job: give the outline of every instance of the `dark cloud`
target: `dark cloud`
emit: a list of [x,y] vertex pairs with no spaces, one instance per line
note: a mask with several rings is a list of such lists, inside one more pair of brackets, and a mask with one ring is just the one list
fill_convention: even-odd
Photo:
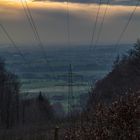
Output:
[[[134,4],[135,6],[138,0],[110,0],[110,3],[114,5],[130,5],[131,6],[132,5],[133,6]],[[97,0],[69,0],[69,2],[74,3],[91,3],[89,4],[94,3],[98,3],[101,1]],[[33,0],[36,1],[45,1],[60,2],[67,2],[67,0]],[[102,4],[108,3],[107,2],[108,0],[102,0]]]
[[[94,3],[92,2],[97,3],[100,1],[98,0],[69,0],[69,2],[76,3]],[[54,2],[52,1],[59,2],[67,2],[67,0],[33,0],[36,1],[51,1]],[[105,1],[107,0],[103,0]]]

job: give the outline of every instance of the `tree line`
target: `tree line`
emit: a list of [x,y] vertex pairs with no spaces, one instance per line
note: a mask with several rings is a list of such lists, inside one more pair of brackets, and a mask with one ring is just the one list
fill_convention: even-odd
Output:
[[[41,122],[43,118],[43,121],[47,121],[53,118],[53,110],[48,99],[40,92],[36,98],[34,99],[22,99],[20,95],[20,89],[21,85],[18,76],[6,70],[6,67],[5,62],[1,57],[0,60],[0,128],[7,128],[7,129],[22,123],[23,124],[27,122],[29,123],[29,120],[33,120],[34,117],[34,122]],[[34,111],[34,112],[32,111],[33,109]],[[38,117],[35,116],[39,115],[38,116]]]
[[131,50],[129,50],[127,54],[120,57],[118,55],[113,65],[113,69],[112,70],[107,76],[100,80],[96,83],[94,88],[92,88],[90,96],[91,96],[89,101],[88,103],[89,105],[93,103],[100,102],[110,103],[117,98],[126,94],[135,92],[140,91],[140,85],[139,87],[140,79],[140,40],[137,40],[137,41],[134,46]]

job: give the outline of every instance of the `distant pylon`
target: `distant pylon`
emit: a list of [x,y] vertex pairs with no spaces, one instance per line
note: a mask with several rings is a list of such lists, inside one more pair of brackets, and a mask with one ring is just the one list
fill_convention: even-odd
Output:
[[73,77],[72,66],[70,63],[69,67],[68,78],[68,115],[71,119],[72,115],[72,113],[74,110],[74,101],[73,88]]

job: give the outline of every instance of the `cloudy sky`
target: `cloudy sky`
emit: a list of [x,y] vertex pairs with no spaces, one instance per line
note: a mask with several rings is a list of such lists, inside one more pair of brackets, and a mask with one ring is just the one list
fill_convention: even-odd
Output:
[[[39,33],[41,39],[44,45],[62,45],[67,44],[68,40],[67,25],[68,22],[67,17],[67,2],[64,0],[36,0],[32,1],[28,0],[28,5],[30,9]],[[92,32],[94,27],[96,17],[99,6],[99,0],[70,0],[69,5],[69,18],[70,40],[71,45],[84,44],[90,44],[92,36]],[[36,43],[32,30],[25,14],[20,0],[0,0],[0,24],[4,25],[4,26],[17,44],[27,44],[31,45]],[[110,0],[110,5],[108,8],[99,40],[98,44],[115,44],[121,32],[128,21],[130,15],[134,9],[137,2],[137,0]],[[135,43],[136,39],[140,37],[140,27],[139,29],[140,21],[140,7],[138,6],[136,11],[120,43]],[[106,7],[107,0],[102,0],[102,3],[97,24],[96,33],[95,31],[94,41],[98,36],[101,25]],[[9,42],[7,38],[4,34],[0,28],[0,44],[8,44]]]

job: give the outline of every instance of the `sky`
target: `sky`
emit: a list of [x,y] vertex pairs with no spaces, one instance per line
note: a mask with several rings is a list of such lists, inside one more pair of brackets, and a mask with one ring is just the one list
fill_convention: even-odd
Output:
[[[38,32],[42,42],[45,46],[58,45],[58,46],[65,45],[89,45],[92,39],[93,30],[95,26],[95,22],[99,6],[98,3],[99,0],[70,0],[69,4],[64,0],[35,0],[33,1],[27,0],[27,2],[34,20],[37,27]],[[12,38],[18,45],[33,45],[38,42],[34,39],[34,35],[31,28],[23,9],[21,2],[21,0],[0,0],[0,23],[5,27]],[[110,0],[111,2],[108,8],[98,43],[98,45],[109,44],[115,44],[117,41],[128,20],[130,15],[134,9],[137,2],[136,0]],[[127,29],[120,42],[120,44],[125,44],[134,43],[140,36],[140,27],[139,29],[140,21],[140,7],[138,6],[136,11]],[[106,7],[107,0],[102,0],[102,4],[100,10],[99,16],[92,44],[96,42],[103,18]],[[0,27],[0,44],[10,44],[10,43]],[[69,30],[69,42],[68,39],[68,28]],[[69,11],[69,21],[68,18],[68,9]]]

